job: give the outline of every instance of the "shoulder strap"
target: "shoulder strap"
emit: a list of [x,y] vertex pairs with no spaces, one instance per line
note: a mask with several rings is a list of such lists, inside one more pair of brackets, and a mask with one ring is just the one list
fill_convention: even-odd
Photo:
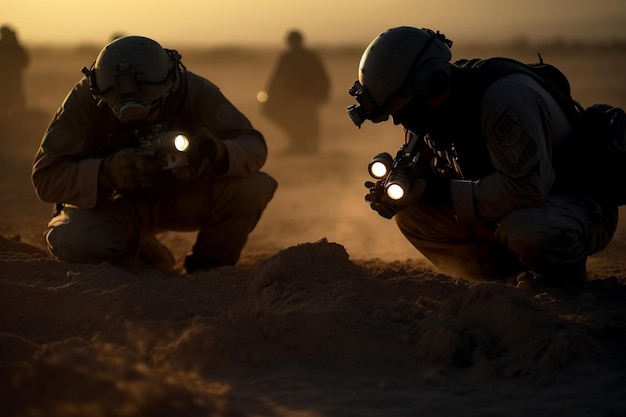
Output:
[[527,64],[508,58],[499,57],[480,60],[482,59],[461,60],[454,63],[457,67],[472,74],[472,80],[481,95],[492,83],[505,76],[514,73],[522,73],[531,77],[550,93],[572,120],[577,120],[584,111],[583,107],[571,97],[571,90],[569,82],[564,74],[558,69],[552,65],[544,63],[540,55],[538,63]]

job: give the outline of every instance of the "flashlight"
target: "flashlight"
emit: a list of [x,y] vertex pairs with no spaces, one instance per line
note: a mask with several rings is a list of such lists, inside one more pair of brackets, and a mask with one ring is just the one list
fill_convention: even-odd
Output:
[[157,132],[153,134],[146,139],[141,141],[141,146],[147,154],[156,155],[161,155],[165,160],[166,164],[165,169],[169,169],[182,166],[187,166],[189,163],[187,153],[190,147],[190,140],[186,134],[176,131],[166,131],[164,132]]
[[374,156],[368,164],[368,171],[373,178],[380,180],[385,179],[384,186],[386,195],[393,200],[401,200],[407,193],[410,182],[406,173],[401,170],[393,169],[394,160],[390,154],[385,152],[383,152]]
[[397,201],[402,199],[408,192],[410,184],[410,180],[408,176],[405,172],[393,170],[387,178],[385,182],[385,192],[388,197],[393,200]]
[[385,151],[374,156],[371,160],[368,165],[368,170],[371,176],[376,179],[382,179],[386,177],[389,173],[393,164],[393,159],[391,155]]
[[177,152],[186,152],[189,148],[190,143],[189,139],[185,134],[178,132],[162,132],[153,137],[150,145],[154,150],[156,152],[170,153]]
[[401,147],[394,158],[388,153],[384,152],[376,154],[371,160],[368,165],[369,174],[374,178],[381,181],[386,196],[391,200],[398,201],[406,197],[409,191],[412,181],[416,176],[416,169],[418,161],[420,158],[420,144],[423,137],[411,133],[406,142]]

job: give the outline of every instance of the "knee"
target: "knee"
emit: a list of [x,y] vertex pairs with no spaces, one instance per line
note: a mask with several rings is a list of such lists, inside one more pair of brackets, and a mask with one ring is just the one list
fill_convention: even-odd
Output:
[[238,189],[236,192],[238,198],[244,206],[253,207],[266,206],[268,202],[272,199],[278,185],[275,179],[269,175],[263,172],[258,172],[243,179],[239,182]]
[[528,265],[541,264],[548,260],[552,262],[559,259],[579,259],[586,258],[586,251],[581,237],[576,228],[565,225],[557,221],[552,222],[544,216],[539,218],[524,210],[515,210],[502,219],[496,231],[496,237],[511,251],[517,254],[522,262]]
[[55,258],[65,262],[82,263],[116,262],[133,254],[137,245],[137,238],[134,227],[117,222],[111,218],[83,215],[79,210],[75,210],[70,217],[64,213],[52,220],[45,235],[46,240],[49,251]]
[[396,214],[395,219],[397,225],[399,229],[405,236],[409,236],[431,241],[438,241],[447,240],[452,237],[459,235],[461,227],[454,218],[454,214],[451,209],[441,206],[431,206],[423,204],[420,204],[408,207]]

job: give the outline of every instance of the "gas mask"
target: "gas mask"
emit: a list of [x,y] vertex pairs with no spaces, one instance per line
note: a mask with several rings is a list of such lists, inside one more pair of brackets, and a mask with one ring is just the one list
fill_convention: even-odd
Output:
[[103,90],[99,90],[96,82],[94,69],[88,70],[84,67],[82,71],[88,78],[91,92],[98,101],[99,106],[107,104],[115,116],[123,123],[131,123],[141,121],[160,109],[173,84],[174,74],[171,73],[177,69],[175,65],[165,79],[157,82],[147,82],[143,80],[141,74],[134,71],[130,64],[119,64],[113,76],[113,85]]

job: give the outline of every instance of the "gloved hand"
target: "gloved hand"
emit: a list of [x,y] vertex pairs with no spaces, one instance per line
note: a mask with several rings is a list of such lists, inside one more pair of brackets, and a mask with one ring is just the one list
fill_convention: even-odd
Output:
[[228,156],[226,148],[222,141],[216,138],[203,126],[198,134],[191,138],[190,143],[190,148],[187,153],[189,164],[185,166],[173,168],[171,172],[175,178],[177,185],[184,185],[198,178],[205,172],[207,168],[211,168],[217,175],[225,173],[228,169]]
[[369,189],[369,193],[365,195],[365,200],[369,203],[371,208],[376,211],[384,218],[390,219],[405,208],[419,201],[424,193],[426,186],[426,180],[422,178],[417,178],[411,182],[410,188],[406,196],[400,200],[393,200],[387,196],[384,187],[384,180],[380,180],[375,182],[370,181],[366,181],[364,185]]
[[100,170],[99,182],[104,188],[113,189],[131,190],[151,187],[160,184],[165,178],[164,163],[152,156],[142,154],[140,149],[136,148],[124,148],[105,158],[102,162]]
[[365,186],[369,189],[369,193],[365,196],[365,200],[369,202],[372,209],[376,211],[384,218],[390,219],[405,208],[418,202],[435,205],[452,205],[450,186],[450,180],[444,178],[432,177],[427,179],[421,178],[414,179],[411,183],[410,188],[406,196],[400,200],[394,200],[389,198],[385,193],[383,180],[375,182],[369,181],[365,182]]
[[223,142],[223,141],[213,136],[206,127],[202,127],[197,135],[193,137],[192,142],[193,146],[198,148],[195,151],[200,159],[207,159],[209,164],[217,174],[223,174],[228,168],[228,156],[226,147]]

